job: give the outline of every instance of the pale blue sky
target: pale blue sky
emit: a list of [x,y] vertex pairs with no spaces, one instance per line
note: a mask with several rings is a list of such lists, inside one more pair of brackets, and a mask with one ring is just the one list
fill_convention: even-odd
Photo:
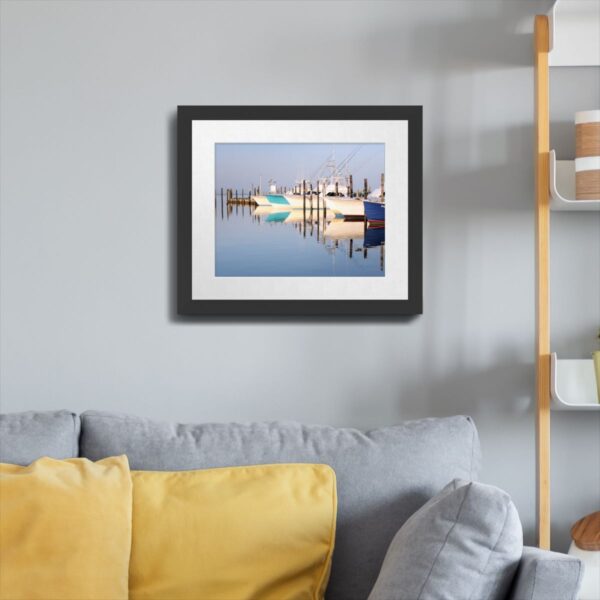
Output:
[[252,185],[257,186],[262,175],[263,193],[267,188],[268,179],[275,179],[278,186],[291,187],[295,181],[303,178],[315,181],[320,166],[334,153],[338,165],[351,153],[355,153],[349,164],[348,172],[353,176],[355,189],[362,189],[364,177],[368,178],[369,186],[373,189],[379,187],[380,177],[384,170],[384,161],[385,145],[381,144],[261,144],[242,143],[244,144],[215,144],[216,176],[216,189],[227,188],[248,190]]

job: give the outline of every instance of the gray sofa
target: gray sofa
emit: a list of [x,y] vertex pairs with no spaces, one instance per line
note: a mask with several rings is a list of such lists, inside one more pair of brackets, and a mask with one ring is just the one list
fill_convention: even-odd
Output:
[[[0,416],[0,462],[27,464],[42,456],[65,458],[80,456],[95,460],[114,455],[127,454],[132,470],[184,470],[236,465],[300,462],[326,463],[333,467],[337,475],[339,508],[335,549],[327,598],[331,600],[365,600],[374,584],[390,541],[406,519],[454,478],[476,480],[480,469],[480,448],[476,428],[470,418],[460,416],[441,419],[425,419],[363,433],[357,430],[287,423],[211,424],[188,425],[163,423],[135,417],[89,410],[79,416],[67,411],[8,414]],[[517,600],[567,600],[576,598],[581,576],[581,561],[566,555],[525,547],[509,598]]]

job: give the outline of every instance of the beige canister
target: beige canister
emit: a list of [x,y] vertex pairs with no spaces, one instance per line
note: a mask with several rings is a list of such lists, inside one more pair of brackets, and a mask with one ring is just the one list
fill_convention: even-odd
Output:
[[576,200],[591,200],[600,199],[600,110],[578,111],[575,116],[576,136],[576,157],[575,161],[576,181]]

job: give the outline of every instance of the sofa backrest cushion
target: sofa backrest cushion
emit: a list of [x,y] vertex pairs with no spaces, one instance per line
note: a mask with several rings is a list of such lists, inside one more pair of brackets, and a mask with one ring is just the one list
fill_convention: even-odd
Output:
[[27,465],[43,456],[58,459],[76,458],[79,453],[79,442],[80,420],[78,415],[65,410],[42,412],[33,411],[0,415],[0,462],[21,465]]
[[462,416],[439,419],[425,419],[363,433],[353,429],[341,429],[325,426],[308,426],[294,423],[212,424],[187,425],[163,423],[140,418],[94,411],[82,414],[81,455],[92,460],[120,454],[127,454],[132,470],[183,470],[274,463],[321,463],[330,465],[336,472],[338,492],[338,514],[336,539],[331,575],[326,597],[332,600],[365,600],[375,582],[388,547],[397,530],[420,507],[454,478],[474,479],[478,476],[480,461],[478,436],[472,420]]

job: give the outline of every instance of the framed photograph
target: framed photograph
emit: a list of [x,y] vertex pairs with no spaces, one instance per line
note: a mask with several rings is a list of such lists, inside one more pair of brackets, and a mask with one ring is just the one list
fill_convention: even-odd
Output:
[[422,108],[418,106],[179,106],[178,117],[178,313],[184,315],[227,316],[402,316],[422,313]]

